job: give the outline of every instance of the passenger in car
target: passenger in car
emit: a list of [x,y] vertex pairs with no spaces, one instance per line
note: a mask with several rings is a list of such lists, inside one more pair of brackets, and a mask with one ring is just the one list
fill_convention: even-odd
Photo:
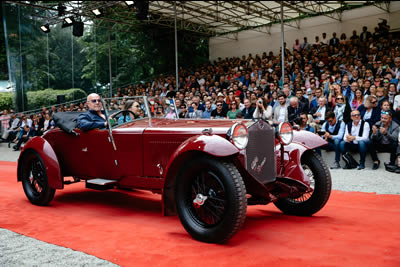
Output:
[[125,103],[124,110],[127,111],[132,111],[130,112],[123,113],[123,116],[119,117],[118,120],[118,124],[120,124],[131,121],[140,117],[140,112],[141,110],[139,102],[133,100],[129,100]]
[[96,128],[101,129],[105,129],[107,125],[106,117],[104,113],[102,111],[103,107],[100,96],[97,94],[93,93],[89,95],[88,94],[87,101],[88,111],[79,115],[78,120],[77,127],[85,131],[91,130]]

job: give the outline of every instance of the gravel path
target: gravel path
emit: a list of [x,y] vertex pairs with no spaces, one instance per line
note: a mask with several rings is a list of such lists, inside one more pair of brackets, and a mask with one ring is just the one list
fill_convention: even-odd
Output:
[[[118,266],[109,262],[90,255],[67,248],[57,246],[24,236],[5,229],[0,229],[0,266],[99,266]],[[391,173],[384,171],[383,163],[379,170],[373,171],[367,161],[367,168],[363,170],[331,170],[332,182],[334,190],[369,192],[375,192],[378,194],[400,194],[400,174]],[[0,142],[0,161],[17,161],[19,153],[8,148],[6,144]],[[323,154],[323,157],[329,166],[333,160],[333,153]],[[383,157],[382,163],[386,160]]]

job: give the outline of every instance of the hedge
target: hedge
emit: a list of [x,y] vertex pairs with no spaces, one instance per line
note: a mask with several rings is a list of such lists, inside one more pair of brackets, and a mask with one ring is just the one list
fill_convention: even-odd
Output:
[[[49,106],[57,104],[57,95],[65,95],[65,102],[67,102],[84,98],[88,95],[86,93],[84,90],[77,88],[73,88],[65,90],[49,89],[51,88],[43,90],[37,91],[31,91],[27,92],[28,106],[28,110],[38,109],[44,106]],[[12,93],[0,93],[0,110],[7,109],[13,107],[12,97]]]
[[1,93],[0,94],[0,112],[1,112],[5,109],[9,110],[9,109],[13,107],[12,96],[12,94],[7,92],[3,92]]

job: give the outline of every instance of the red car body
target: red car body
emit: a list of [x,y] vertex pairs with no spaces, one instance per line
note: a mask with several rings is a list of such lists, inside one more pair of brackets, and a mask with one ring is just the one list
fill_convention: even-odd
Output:
[[[297,214],[310,216],[324,206],[330,194],[330,176],[323,164],[312,168],[314,175],[307,174],[303,168],[321,158],[307,152],[327,143],[322,139],[311,132],[293,130],[293,141],[289,144],[284,146],[276,133],[276,129],[263,121],[233,120],[177,120],[146,118],[125,123],[106,130],[95,129],[88,131],[75,130],[76,134],[70,134],[58,128],[51,130],[42,136],[31,139],[23,148],[18,161],[18,180],[23,182],[25,192],[33,204],[47,205],[54,196],[55,189],[63,189],[64,185],[72,182],[64,177],[74,177],[74,182],[85,180],[88,188],[92,180],[100,178],[119,188],[134,188],[148,190],[162,194],[163,214],[168,215],[179,214],[182,220],[188,221],[183,214],[183,220],[176,200],[177,192],[177,179],[182,176],[187,164],[199,158],[207,157],[206,163],[214,160],[224,162],[221,167],[228,166],[227,170],[234,168],[238,172],[230,171],[232,178],[215,178],[217,182],[225,183],[220,188],[228,188],[230,179],[234,179],[238,176],[242,176],[245,191],[237,193],[242,196],[240,207],[245,209],[246,194],[250,197],[248,204],[265,204],[289,197],[295,200],[299,197],[314,190],[310,177],[317,177],[317,188],[323,183],[324,189],[311,202],[311,212],[309,207]],[[232,236],[240,226],[231,228],[229,233],[223,233],[226,226],[221,223],[211,222],[212,228],[201,220],[200,225],[211,232],[203,235],[184,224],[185,228],[196,239],[207,242],[224,242]],[[232,131],[238,123],[247,129],[249,142],[246,148],[239,149],[232,140]],[[217,192],[210,189],[208,193],[196,194],[187,193],[190,209],[199,207],[208,198],[216,197]],[[225,223],[230,226],[234,222],[243,224],[245,214],[241,214],[239,219]],[[45,198],[41,197],[44,180],[48,185]],[[36,192],[36,186],[33,182],[35,174],[41,189]],[[296,214],[285,206],[281,208],[284,212]],[[310,158],[304,166],[304,153]],[[35,164],[41,165],[43,170],[38,172]],[[326,173],[321,176],[319,169],[324,169]],[[229,212],[218,219],[231,216]],[[215,225],[217,233],[212,232]],[[257,142],[250,142],[257,137]],[[231,192],[227,190],[222,196]],[[227,205],[223,211],[230,209]],[[226,199],[225,205],[231,201]],[[213,172],[218,173],[219,167]],[[47,179],[41,180],[44,175]]]

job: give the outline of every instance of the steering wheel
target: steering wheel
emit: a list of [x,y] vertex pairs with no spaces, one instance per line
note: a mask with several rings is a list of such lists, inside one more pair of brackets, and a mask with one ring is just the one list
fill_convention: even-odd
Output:
[[[121,113],[124,117],[124,121],[123,121],[125,124],[126,120],[126,116],[129,114],[133,116],[133,118],[136,118],[136,116],[132,111],[128,110],[122,110],[120,111],[119,111],[115,113],[110,116],[110,119],[114,119],[120,115]],[[114,122],[112,126],[115,124]]]

